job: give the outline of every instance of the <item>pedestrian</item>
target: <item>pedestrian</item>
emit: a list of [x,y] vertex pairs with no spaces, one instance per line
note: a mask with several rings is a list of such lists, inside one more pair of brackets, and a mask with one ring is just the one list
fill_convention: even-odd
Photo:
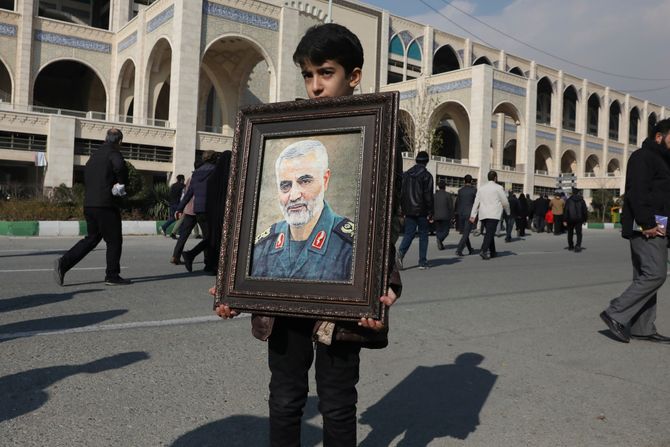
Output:
[[209,231],[208,255],[204,258],[208,261],[205,265],[204,270],[211,275],[216,275],[219,265],[221,246],[223,220],[226,207],[226,197],[229,175],[232,151],[224,151],[218,158],[214,171],[208,179],[206,209]]
[[657,303],[657,293],[666,280],[668,255],[667,220],[670,213],[670,119],[663,119],[656,124],[650,137],[645,139],[640,149],[632,152],[627,164],[623,212],[621,220],[622,236],[629,240],[633,274],[632,283],[621,295],[611,301],[607,308],[599,315],[617,340],[627,343],[631,339],[670,344],[670,338],[659,334],[655,326]]
[[492,170],[487,173],[488,182],[480,187],[477,192],[470,216],[470,222],[474,223],[477,216],[484,223],[485,233],[480,251],[480,255],[484,261],[497,256],[495,244],[495,230],[503,210],[510,215],[510,207],[502,186],[497,183],[497,173]]
[[511,237],[515,222],[519,213],[519,199],[517,199],[514,193],[510,190],[508,193],[508,198],[510,213],[503,212],[504,219],[507,219],[506,232],[505,242],[509,243],[509,242],[513,241]]
[[556,192],[554,198],[550,202],[550,208],[552,212],[553,216],[554,224],[553,228],[554,230],[554,235],[559,235],[563,233],[563,216],[565,204],[564,200],[560,196],[559,192]]
[[525,237],[525,233],[527,225],[527,220],[529,213],[529,204],[524,194],[520,192],[518,202],[519,202],[518,213],[516,220],[517,233],[519,237]]
[[528,215],[526,221],[526,229],[531,230],[532,232],[533,227],[534,217],[535,213],[534,202],[528,193],[526,193],[525,196],[528,206]]
[[446,181],[442,179],[438,181],[438,191],[435,192],[433,202],[433,219],[435,223],[436,239],[438,249],[443,251],[445,247],[443,243],[450,231],[451,224],[453,220],[453,215],[454,207],[452,195],[446,191]]
[[195,213],[195,220],[202,230],[203,239],[190,250],[182,252],[182,257],[185,268],[190,272],[192,271],[192,265],[195,258],[199,253],[204,251],[205,259],[205,265],[208,265],[208,257],[209,253],[206,249],[209,244],[209,228],[206,211],[207,207],[206,203],[208,180],[215,169],[216,162],[218,158],[218,153],[212,150],[208,150],[203,153],[202,160],[202,164],[194,170],[190,183],[183,197],[178,206],[177,213],[177,218],[181,214],[188,203],[193,197],[193,209]]
[[545,220],[545,216],[549,208],[549,201],[546,194],[540,196],[533,202],[534,214],[534,221],[535,231],[539,233],[544,232],[546,222]]
[[161,226],[160,230],[162,234],[166,237],[168,237],[167,230],[172,223],[176,222],[176,216],[177,207],[180,201],[185,184],[185,179],[184,175],[180,174],[176,178],[176,182],[170,186],[169,195],[168,194],[169,213],[168,220]]
[[472,254],[472,248],[469,237],[470,233],[476,224],[470,222],[469,218],[475,198],[477,190],[472,184],[473,180],[471,174],[464,175],[464,186],[459,189],[457,195],[455,207],[457,213],[460,221],[459,225],[462,230],[462,234],[456,250],[456,256],[464,256],[463,249],[467,247],[468,251],[468,254]]
[[554,223],[554,217],[551,208],[549,208],[545,214],[545,220],[547,228],[547,232],[549,233],[553,233]]
[[[318,407],[323,417],[323,443],[324,447],[356,445],[357,426],[356,412],[357,394],[356,385],[359,379],[360,351],[362,347],[381,348],[388,344],[388,327],[378,320],[363,318],[357,322],[317,321],[313,319],[252,315],[253,335],[268,342],[268,362],[271,374],[269,399],[270,445],[274,447],[283,446],[298,446],[301,442],[301,420],[308,393],[308,372],[314,360],[316,365],[316,388],[319,399]],[[363,49],[357,37],[346,28],[333,22],[311,27],[301,39],[293,58],[300,67],[309,99],[352,95],[362,79]],[[386,306],[391,306],[400,294],[402,285],[395,261],[394,246],[391,244],[389,288],[379,300]],[[214,311],[222,318],[231,318],[238,313],[224,303],[218,303]],[[402,159],[399,152],[395,161],[397,173],[401,174]],[[326,325],[331,331],[317,331]],[[399,190],[395,189],[396,199],[399,199]],[[216,293],[213,287],[209,293]],[[430,194],[432,199],[432,184]]]
[[[567,228],[568,250],[573,250],[577,253],[582,250],[582,226],[587,221],[588,215],[588,209],[579,189],[574,188],[571,196],[567,199],[564,214],[564,224]],[[576,233],[576,244],[575,246],[573,237]]]
[[432,219],[433,205],[433,176],[426,168],[429,158],[427,151],[419,151],[415,159],[416,164],[402,175],[401,203],[402,212],[405,218],[405,227],[402,242],[398,250],[398,260],[402,268],[403,259],[413,240],[418,228],[419,238],[419,269],[425,269],[430,268],[427,259],[428,235],[428,223]]
[[122,227],[120,211],[115,201],[115,196],[124,196],[128,173],[125,160],[120,151],[123,135],[119,129],[111,128],[107,132],[104,142],[98,150],[92,152],[86,164],[84,174],[85,187],[84,212],[87,228],[87,236],[76,244],[61,257],[55,261],[54,274],[57,283],[62,286],[65,274],[79,262],[104,239],[107,246],[105,285],[121,285],[130,284],[130,280],[125,279],[120,276],[120,261],[122,250]]
[[[170,262],[176,265],[180,265],[182,264],[181,260],[185,245],[192,231],[198,228],[194,206],[195,197],[193,195],[183,208],[183,212],[179,215],[177,223],[180,227],[178,232],[179,236],[177,241],[173,249],[173,253]],[[189,177],[186,182],[182,197],[182,201],[186,191],[189,187],[193,177]],[[201,161],[196,161],[193,166],[197,169],[202,163]]]

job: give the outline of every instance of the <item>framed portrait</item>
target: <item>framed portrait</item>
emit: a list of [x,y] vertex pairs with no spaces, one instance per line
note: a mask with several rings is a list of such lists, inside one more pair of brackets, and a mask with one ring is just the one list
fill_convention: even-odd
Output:
[[339,320],[357,320],[363,317],[386,319],[384,307],[378,300],[388,287],[392,218],[396,130],[399,97],[396,92],[259,105],[242,109],[238,115],[232,153],[230,178],[227,194],[215,304],[224,303],[237,310],[264,314],[323,318]]

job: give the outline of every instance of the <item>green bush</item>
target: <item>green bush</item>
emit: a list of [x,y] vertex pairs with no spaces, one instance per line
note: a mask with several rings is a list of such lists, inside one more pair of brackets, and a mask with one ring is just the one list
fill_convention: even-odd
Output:
[[60,204],[42,199],[29,199],[27,200],[16,200],[0,201],[0,214],[2,220],[13,221],[38,220],[58,220],[62,221],[71,220],[83,220],[83,207],[69,204]]

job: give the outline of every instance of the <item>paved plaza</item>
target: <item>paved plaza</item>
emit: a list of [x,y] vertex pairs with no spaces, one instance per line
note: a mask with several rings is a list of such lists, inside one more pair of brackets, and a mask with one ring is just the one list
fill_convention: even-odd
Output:
[[[459,258],[454,255],[457,234],[448,236],[446,251],[438,251],[431,236],[429,255],[431,270],[417,270],[417,239],[405,259],[403,298],[391,309],[391,337],[388,349],[363,352],[359,390],[359,443],[363,446],[623,446],[670,447],[670,347],[640,341],[623,344],[610,339],[598,315],[628,284],[632,275],[627,244],[616,231],[590,230],[584,232],[584,251],[578,254],[567,251],[565,237],[534,233],[506,245],[501,237],[496,240],[500,257],[486,262],[476,255]],[[66,276],[64,288],[54,284],[52,262],[77,240],[72,238],[0,238],[0,446],[264,446],[268,437],[266,345],[251,336],[249,317],[220,321],[211,312],[212,299],[205,293],[215,278],[198,273],[203,263],[195,263],[193,275],[168,263],[174,241],[159,236],[124,237],[121,275],[134,281],[131,286],[104,286],[104,243]],[[320,446],[321,427],[313,379],[303,427],[303,446]],[[664,286],[659,297],[658,332],[670,335],[670,285]],[[473,237],[473,245],[478,249],[482,237]]]

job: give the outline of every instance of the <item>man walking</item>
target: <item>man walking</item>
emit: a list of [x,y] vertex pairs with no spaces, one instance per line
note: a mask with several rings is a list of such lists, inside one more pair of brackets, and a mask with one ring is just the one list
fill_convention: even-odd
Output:
[[170,188],[168,199],[169,205],[169,217],[167,221],[161,226],[161,232],[164,236],[168,237],[167,231],[168,227],[177,220],[175,216],[182,194],[182,192],[185,186],[185,179],[184,175],[180,174],[176,177],[177,180]]
[[563,233],[563,215],[564,211],[565,203],[558,192],[557,192],[554,197],[550,202],[550,209],[554,217],[554,235],[559,235]]
[[502,186],[497,183],[497,173],[491,169],[487,176],[488,182],[479,188],[477,192],[470,216],[470,222],[474,223],[478,215],[484,225],[485,231],[480,254],[483,260],[488,260],[493,257],[497,256],[494,239],[497,226],[503,212],[503,209],[509,216],[510,212],[509,203],[505,194]]
[[534,224],[536,232],[540,233],[544,232],[545,224],[545,216],[549,208],[549,201],[545,193],[534,201]]
[[633,280],[630,286],[618,297],[612,300],[608,308],[600,314],[601,319],[605,322],[612,333],[619,341],[627,343],[631,338],[646,341],[670,344],[670,337],[659,335],[655,326],[657,293],[666,280],[667,274],[668,249],[666,235],[667,216],[670,215],[670,119],[665,119],[656,123],[652,135],[643,142],[641,149],[633,152],[628,161],[622,219],[622,236],[629,240],[633,270]]
[[419,237],[419,269],[425,269],[429,268],[427,260],[428,232],[428,221],[432,218],[431,214],[433,210],[433,193],[434,187],[432,174],[425,168],[430,158],[426,151],[419,151],[416,157],[416,164],[402,175],[401,206],[405,219],[405,229],[402,242],[398,251],[398,259],[402,267],[402,261],[414,238],[418,227]]
[[[586,204],[580,193],[580,190],[575,188],[571,196],[567,199],[564,214],[564,224],[567,228],[568,249],[577,253],[581,252],[582,238],[582,225],[587,221],[588,211]],[[577,238],[576,244],[575,246],[573,237],[576,232]]]
[[106,268],[105,285],[118,285],[129,284],[130,281],[120,276],[120,261],[122,249],[122,228],[120,212],[113,199],[113,195],[125,196],[124,186],[127,182],[128,174],[125,161],[119,149],[123,138],[123,133],[119,129],[113,128],[107,131],[105,141],[98,150],[92,153],[85,167],[85,188],[84,211],[87,227],[87,236],[76,244],[60,258],[55,261],[54,274],[57,283],[62,286],[65,274],[80,261],[104,239],[107,245],[106,258]]
[[446,191],[446,182],[443,180],[438,180],[438,191],[435,192],[434,197],[433,217],[435,224],[435,229],[437,246],[439,250],[444,250],[444,241],[449,234],[451,223],[453,219],[453,212],[454,208],[452,195]]
[[464,176],[464,186],[460,188],[458,192],[455,207],[457,215],[458,213],[459,227],[463,233],[457,247],[456,254],[459,256],[464,256],[463,249],[467,246],[469,254],[472,254],[472,247],[469,239],[469,235],[474,225],[470,221],[469,219],[476,196],[477,190],[472,184],[472,176],[468,174]]
[[508,194],[508,200],[510,209],[510,213],[503,213],[503,217],[506,222],[506,233],[505,242],[512,242],[512,232],[517,218],[519,214],[519,201],[511,190],[510,190]]

